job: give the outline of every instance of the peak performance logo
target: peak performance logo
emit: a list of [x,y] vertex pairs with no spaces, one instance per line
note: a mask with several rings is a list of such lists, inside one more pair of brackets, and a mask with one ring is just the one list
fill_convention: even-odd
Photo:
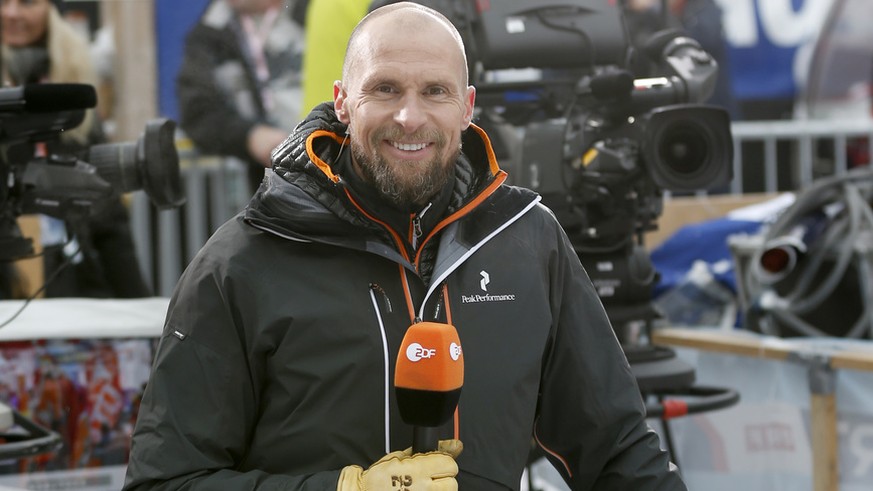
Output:
[[498,302],[515,301],[516,297],[515,294],[492,294],[488,293],[488,286],[491,282],[491,276],[487,271],[483,270],[478,274],[480,275],[479,288],[485,293],[483,294],[477,293],[469,295],[461,295],[461,301],[465,304],[471,303],[492,302]]
[[490,282],[490,276],[488,272],[484,270],[480,272],[481,279],[480,283],[480,287],[482,290],[487,292],[487,286]]

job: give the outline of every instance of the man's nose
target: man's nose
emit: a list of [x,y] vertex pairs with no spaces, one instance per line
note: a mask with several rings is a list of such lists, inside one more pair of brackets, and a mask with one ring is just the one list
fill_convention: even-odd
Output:
[[423,103],[417,95],[408,95],[402,99],[400,105],[397,109],[394,116],[395,122],[408,131],[413,131],[422,126],[426,120],[426,112]]

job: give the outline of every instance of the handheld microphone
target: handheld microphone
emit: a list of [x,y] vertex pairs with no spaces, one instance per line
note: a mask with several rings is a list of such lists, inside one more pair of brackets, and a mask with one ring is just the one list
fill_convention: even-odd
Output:
[[402,342],[396,361],[394,386],[401,417],[408,424],[413,425],[413,452],[418,453],[436,450],[438,446],[438,436],[436,428],[451,418],[458,403],[463,383],[464,367],[463,356],[457,331],[453,325],[433,322],[419,322],[409,327]]
[[34,84],[0,89],[0,113],[7,112],[21,112],[36,113],[70,111],[81,110],[95,107],[97,102],[96,91],[93,86],[86,84],[75,84],[71,83],[61,84],[45,83],[47,84]]

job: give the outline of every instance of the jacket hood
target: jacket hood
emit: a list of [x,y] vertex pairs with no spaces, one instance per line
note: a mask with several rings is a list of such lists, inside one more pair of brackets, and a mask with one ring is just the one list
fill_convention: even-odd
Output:
[[[347,182],[339,173],[336,163],[341,152],[349,150],[345,135],[347,127],[336,118],[332,103],[327,102],[319,105],[296,127],[285,141],[274,150],[272,171],[268,173],[244,212],[248,222],[289,238],[347,244],[357,237],[372,236],[374,232],[387,236],[387,232],[355,205],[352,192],[347,188]],[[463,151],[455,167],[455,185],[450,202],[448,213],[456,211],[482,194],[495,180],[504,181],[506,174],[499,168],[487,135],[474,124],[462,134]]]

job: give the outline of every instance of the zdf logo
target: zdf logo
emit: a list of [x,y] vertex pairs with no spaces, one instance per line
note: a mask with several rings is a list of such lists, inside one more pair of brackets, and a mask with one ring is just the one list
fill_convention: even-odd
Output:
[[452,341],[449,347],[449,352],[450,356],[453,361],[458,361],[462,353],[461,346]]
[[418,343],[411,343],[406,350],[406,355],[409,360],[413,362],[417,362],[422,359],[427,359],[436,356],[436,349],[430,348],[426,348]]

